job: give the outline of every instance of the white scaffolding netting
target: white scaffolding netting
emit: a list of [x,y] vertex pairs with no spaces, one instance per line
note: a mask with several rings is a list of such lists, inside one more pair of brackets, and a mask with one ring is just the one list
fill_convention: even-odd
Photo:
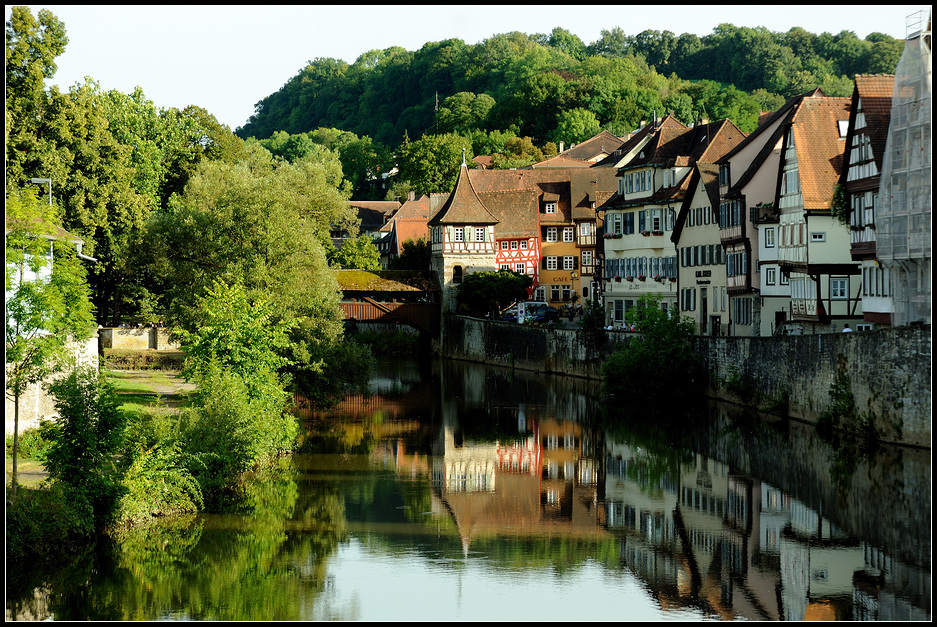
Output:
[[896,69],[890,124],[881,175],[880,192],[880,207],[875,218],[878,261],[892,272],[895,309],[893,324],[898,327],[914,323],[930,324],[931,296],[931,160],[931,20],[929,11],[909,17],[909,31],[904,52]]

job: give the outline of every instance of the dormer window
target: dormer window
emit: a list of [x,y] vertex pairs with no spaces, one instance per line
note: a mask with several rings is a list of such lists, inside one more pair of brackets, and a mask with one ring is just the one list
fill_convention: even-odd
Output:
[[557,202],[546,202],[545,207],[545,214],[557,214]]

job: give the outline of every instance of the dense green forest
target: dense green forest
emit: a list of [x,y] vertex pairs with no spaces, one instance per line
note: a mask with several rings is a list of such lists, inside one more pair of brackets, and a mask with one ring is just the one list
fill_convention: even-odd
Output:
[[[599,40],[587,45],[574,34],[558,26],[549,34],[500,33],[473,46],[457,39],[428,43],[414,53],[399,47],[364,52],[352,65],[334,58],[316,58],[278,90],[256,104],[256,112],[237,133],[241,138],[275,139],[281,146],[292,136],[339,129],[357,142],[366,141],[372,173],[388,167],[387,155],[407,140],[454,132],[472,141],[475,154],[489,154],[490,148],[503,148],[504,139],[529,137],[537,147],[581,141],[603,128],[621,137],[656,114],[671,113],[686,124],[704,116],[714,119],[730,118],[746,133],[756,128],[759,112],[775,110],[789,97],[820,86],[830,96],[850,96],[855,73],[894,73],[904,42],[876,32],[861,40],[852,32],[812,34],[797,26],[785,33],[723,24],[704,37],[648,29],[632,37],[617,27],[602,31]],[[361,160],[361,172],[369,169]]]

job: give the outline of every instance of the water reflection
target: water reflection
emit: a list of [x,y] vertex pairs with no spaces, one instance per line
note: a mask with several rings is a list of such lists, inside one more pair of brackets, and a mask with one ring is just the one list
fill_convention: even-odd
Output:
[[100,546],[93,557],[45,579],[39,589],[7,599],[7,617],[64,619],[501,620],[698,620],[708,618],[770,620],[930,620],[930,455],[906,449],[884,449],[843,458],[843,447],[821,441],[811,430],[788,422],[765,426],[721,403],[703,403],[691,429],[684,420],[674,429],[658,420],[624,423],[601,405],[595,385],[579,380],[543,377],[467,364],[387,362],[368,395],[350,398],[333,412],[307,415],[304,451],[246,485],[238,514],[193,517],[129,533],[112,546]]

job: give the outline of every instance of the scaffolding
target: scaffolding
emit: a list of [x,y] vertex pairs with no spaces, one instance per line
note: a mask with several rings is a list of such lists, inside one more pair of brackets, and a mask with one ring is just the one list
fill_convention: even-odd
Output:
[[930,324],[931,306],[931,210],[932,204],[931,181],[931,10],[924,11],[908,16],[906,45],[895,74],[890,123],[882,169],[879,196],[881,204],[875,218],[878,262],[893,273],[894,325]]

